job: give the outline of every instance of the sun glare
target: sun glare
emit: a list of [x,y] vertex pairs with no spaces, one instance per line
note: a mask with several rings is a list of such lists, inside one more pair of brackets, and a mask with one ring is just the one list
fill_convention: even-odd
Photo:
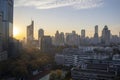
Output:
[[13,34],[15,38],[16,35],[17,37],[19,33],[19,29],[15,26],[13,29]]

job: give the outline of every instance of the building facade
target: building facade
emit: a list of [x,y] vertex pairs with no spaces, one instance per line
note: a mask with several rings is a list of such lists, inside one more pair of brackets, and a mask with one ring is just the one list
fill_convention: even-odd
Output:
[[110,43],[111,31],[107,28],[109,27],[105,26],[102,31],[102,38],[101,42],[106,45],[109,45]]
[[38,32],[38,40],[39,38],[44,36],[44,30],[43,29],[39,29]]
[[95,31],[93,40],[93,44],[97,45],[99,42],[98,29],[98,25],[95,26]]
[[[115,65],[117,64],[113,62],[115,61],[111,61],[103,60],[102,61],[96,60],[88,60],[86,61],[81,62],[79,66],[75,67],[74,66],[71,70],[71,75],[73,80],[117,80],[117,76],[118,78],[120,75],[120,66],[119,68],[120,64]],[[119,61],[118,63],[120,63]]]
[[81,38],[85,38],[85,30],[83,28],[81,31]]
[[34,39],[34,22],[33,20],[29,26],[27,26],[27,45],[31,45],[31,47]]
[[50,52],[52,48],[52,40],[50,36],[43,36],[40,40],[40,50],[43,52]]
[[13,36],[13,10],[14,0],[0,0],[0,13],[2,13],[2,32],[3,44],[3,48],[4,50],[8,50],[9,43],[11,40]]
[[38,46],[39,50],[41,46],[41,40],[44,35],[44,30],[43,29],[39,29],[38,32]]

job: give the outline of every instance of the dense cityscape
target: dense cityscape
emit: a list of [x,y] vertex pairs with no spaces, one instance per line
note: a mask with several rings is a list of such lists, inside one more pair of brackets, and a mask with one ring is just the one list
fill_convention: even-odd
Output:
[[[60,32],[57,29],[54,35],[55,36],[47,35],[42,27],[40,28],[36,31],[35,22],[34,20],[31,20],[30,24],[27,25],[29,26],[25,26],[26,30],[26,34],[23,40],[19,40],[14,37],[13,36],[13,26],[14,20],[13,22],[14,14],[13,16],[14,10],[14,0],[0,0],[0,80],[120,80],[120,32],[114,36],[111,32],[111,31],[107,25],[107,24],[103,26],[102,31],[99,30],[99,25],[97,25],[93,26],[94,36],[93,34],[91,38],[85,34],[88,33],[86,29],[86,28],[79,30],[80,32],[78,33],[74,30],[68,33],[69,32]],[[35,32],[37,32],[38,36],[36,40],[35,38]]]

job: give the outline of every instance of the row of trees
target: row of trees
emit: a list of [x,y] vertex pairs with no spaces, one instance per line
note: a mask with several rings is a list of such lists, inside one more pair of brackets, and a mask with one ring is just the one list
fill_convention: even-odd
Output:
[[28,77],[30,76],[32,71],[37,70],[43,70],[44,66],[53,62],[53,56],[49,54],[43,53],[42,53],[38,50],[34,48],[27,48],[25,49],[24,49],[19,57],[15,58],[9,59],[6,61],[4,61],[0,62],[0,78],[5,77],[6,79],[6,75],[8,77],[10,76],[19,78],[23,77],[26,78],[24,77]]

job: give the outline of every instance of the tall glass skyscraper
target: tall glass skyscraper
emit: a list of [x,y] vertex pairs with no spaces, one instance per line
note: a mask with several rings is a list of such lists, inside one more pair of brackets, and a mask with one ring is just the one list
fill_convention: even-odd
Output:
[[34,21],[31,21],[31,24],[27,26],[27,43],[28,45],[32,45],[33,44],[34,36]]
[[4,50],[8,50],[8,47],[9,43],[13,36],[13,10],[14,0],[0,0],[0,12],[2,15],[2,26],[1,25],[0,27],[3,27],[0,29],[2,29],[2,33],[1,33],[3,41],[3,48]]

